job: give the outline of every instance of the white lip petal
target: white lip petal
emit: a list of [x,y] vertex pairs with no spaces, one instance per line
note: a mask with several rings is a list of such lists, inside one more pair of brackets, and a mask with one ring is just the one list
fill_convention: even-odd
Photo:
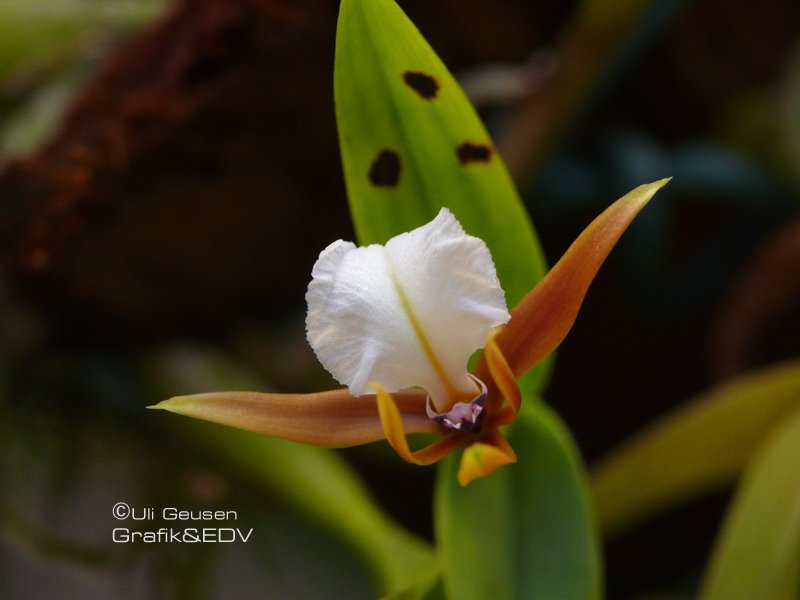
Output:
[[359,248],[348,242],[337,241],[323,251],[314,267],[308,293],[307,338],[322,364],[356,396],[369,392],[368,382],[376,381],[389,391],[420,385],[429,392],[438,410],[445,407],[453,394],[467,395],[478,390],[465,369],[472,352],[483,346],[488,332],[510,318],[489,251],[483,240],[467,235],[449,210],[443,208],[433,221],[417,229],[390,239],[385,246],[375,245]]

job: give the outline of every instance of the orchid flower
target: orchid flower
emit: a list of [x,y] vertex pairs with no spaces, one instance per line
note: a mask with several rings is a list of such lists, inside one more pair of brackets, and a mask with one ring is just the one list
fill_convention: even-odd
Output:
[[[250,392],[220,392],[174,397],[153,407],[316,446],[347,447],[386,438],[401,458],[421,466],[433,463],[460,447],[464,447],[457,479],[463,485],[517,459],[501,428],[513,421],[520,408],[521,392],[516,380],[555,349],[571,329],[590,283],[622,233],[655,192],[666,183],[666,179],[637,188],[610,206],[586,228],[554,267],[509,314],[488,247],[481,239],[468,235],[446,207],[428,224],[390,239],[386,244],[361,247],[339,240],[325,248],[314,266],[308,292],[307,338],[323,366],[346,388],[309,394],[285,394]],[[405,434],[423,432],[440,434],[441,438],[423,449],[411,451]],[[471,355],[482,346],[484,350],[471,374],[466,368]]]

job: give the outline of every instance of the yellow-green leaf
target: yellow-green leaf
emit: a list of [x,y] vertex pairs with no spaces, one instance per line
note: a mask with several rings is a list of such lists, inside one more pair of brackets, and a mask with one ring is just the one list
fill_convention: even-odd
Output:
[[662,418],[601,460],[592,470],[592,484],[602,530],[609,536],[637,522],[674,506],[690,498],[730,483],[741,470],[767,435],[794,409],[800,406],[800,360],[756,371],[701,395],[673,413]]
[[770,435],[747,468],[743,481],[726,518],[723,529],[715,547],[700,600],[781,600],[795,598],[800,590],[796,588],[800,547],[800,410],[796,410],[793,415]]

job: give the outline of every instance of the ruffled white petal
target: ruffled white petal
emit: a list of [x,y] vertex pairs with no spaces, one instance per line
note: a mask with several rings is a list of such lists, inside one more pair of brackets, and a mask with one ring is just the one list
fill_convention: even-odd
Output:
[[445,407],[452,391],[467,393],[478,390],[466,371],[467,360],[475,350],[483,346],[488,332],[510,318],[489,251],[483,240],[467,235],[449,210],[443,209],[434,220],[420,228],[393,238],[384,246],[376,245],[359,248],[348,242],[337,241],[323,251],[314,267],[308,293],[307,338],[322,364],[355,395],[371,392],[368,382],[376,381],[389,391],[420,385],[429,391],[437,408]]

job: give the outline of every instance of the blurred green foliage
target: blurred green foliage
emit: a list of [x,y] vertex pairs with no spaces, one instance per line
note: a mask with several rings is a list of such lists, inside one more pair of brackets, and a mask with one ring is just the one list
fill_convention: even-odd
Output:
[[99,53],[124,34],[132,32],[164,11],[165,0],[47,0],[43,1],[5,0],[0,6],[0,152],[16,155],[30,153],[42,143],[58,123],[68,101],[90,74]]

